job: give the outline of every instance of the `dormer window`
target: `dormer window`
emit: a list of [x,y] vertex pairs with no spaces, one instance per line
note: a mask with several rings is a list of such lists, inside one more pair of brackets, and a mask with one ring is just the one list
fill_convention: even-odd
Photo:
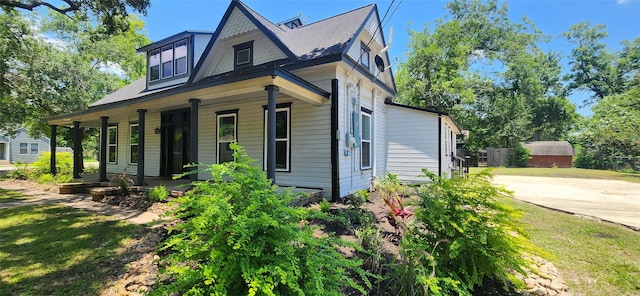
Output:
[[370,68],[370,50],[366,44],[362,43],[361,42],[360,60],[360,64],[369,70]]
[[187,59],[187,39],[183,39],[176,42],[148,51],[149,79],[150,82],[156,81],[162,79],[167,79],[185,74],[188,72]]
[[240,68],[250,66],[253,64],[253,41],[233,46],[234,48],[234,62],[235,68]]

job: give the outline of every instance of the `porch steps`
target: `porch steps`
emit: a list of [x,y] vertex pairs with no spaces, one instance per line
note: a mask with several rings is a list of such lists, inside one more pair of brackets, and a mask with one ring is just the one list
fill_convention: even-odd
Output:
[[0,160],[0,165],[10,165],[10,161],[8,160]]
[[99,187],[101,183],[97,182],[77,182],[73,183],[69,183],[59,184],[58,187],[58,193],[61,194],[87,193],[89,188],[95,187]]

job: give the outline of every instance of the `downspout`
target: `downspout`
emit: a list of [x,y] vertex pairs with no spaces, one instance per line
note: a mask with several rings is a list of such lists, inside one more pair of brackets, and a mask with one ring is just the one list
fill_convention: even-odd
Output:
[[331,157],[331,192],[332,202],[338,202],[340,198],[340,186],[339,163],[339,144],[338,123],[338,113],[339,81],[338,79],[332,79],[331,86]]
[[441,177],[442,175],[442,118],[440,114],[438,117],[438,176]]

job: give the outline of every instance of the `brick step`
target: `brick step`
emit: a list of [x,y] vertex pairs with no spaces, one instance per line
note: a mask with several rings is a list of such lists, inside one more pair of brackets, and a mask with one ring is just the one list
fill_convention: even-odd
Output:
[[82,193],[86,193],[89,188],[100,186],[100,182],[93,182],[89,183],[83,182],[76,182],[74,183],[67,183],[59,184],[58,187],[58,193],[61,194],[69,194]]

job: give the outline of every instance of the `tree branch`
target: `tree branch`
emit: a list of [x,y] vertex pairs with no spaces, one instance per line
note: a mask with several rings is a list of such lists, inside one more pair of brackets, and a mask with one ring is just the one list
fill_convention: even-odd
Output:
[[53,10],[62,14],[66,14],[72,11],[76,11],[80,9],[79,5],[73,1],[69,0],[62,0],[70,6],[65,8],[60,8],[48,2],[38,1],[32,1],[25,3],[18,1],[4,0],[0,0],[0,6],[6,6],[13,7],[27,10],[31,11],[36,8],[41,6],[45,6],[52,10]]

